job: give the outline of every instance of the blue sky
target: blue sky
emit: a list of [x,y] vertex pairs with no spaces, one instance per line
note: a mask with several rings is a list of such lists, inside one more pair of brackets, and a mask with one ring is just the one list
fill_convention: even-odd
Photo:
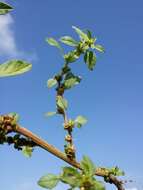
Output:
[[[81,60],[73,65],[73,69],[77,74],[81,75],[83,79],[81,84],[65,94],[66,97],[69,101],[69,117],[74,118],[78,115],[85,115],[88,119],[88,124],[80,130],[75,129],[74,138],[78,153],[77,156],[79,160],[85,155],[89,155],[97,166],[115,166],[117,165],[125,171],[127,178],[137,181],[130,188],[142,189],[143,172],[143,156],[142,152],[143,142],[142,138],[143,132],[143,103],[142,99],[143,95],[143,58],[142,54],[143,46],[143,10],[143,2],[139,0],[114,1],[116,0],[100,1],[95,0],[83,1],[84,0],[70,1],[63,0],[59,1],[41,0],[18,1],[10,0],[8,2],[16,8],[10,15],[0,18],[0,59],[1,63],[11,58],[22,58],[31,61],[33,65],[33,69],[24,75],[7,78],[1,78],[1,87],[0,100],[1,114],[12,112],[18,112],[21,117],[20,124],[25,127],[40,135],[50,143],[63,150],[65,132],[62,127],[62,118],[57,116],[48,119],[44,117],[44,113],[48,111],[54,110],[55,106],[54,98],[55,92],[47,89],[46,84],[47,79],[52,77],[60,68],[62,64],[62,60],[57,49],[47,45],[45,41],[45,37],[51,37],[59,38],[60,36],[69,35],[78,38],[71,27],[73,25],[77,26],[83,29],[89,28],[97,37],[99,43],[105,45],[106,53],[98,56],[96,68],[93,72],[88,71],[85,65]],[[59,160],[45,151],[37,149],[35,150],[31,159],[24,158],[21,152],[16,152],[12,147],[4,146],[0,146],[0,163],[1,173],[0,188],[6,190],[41,190],[35,183],[43,174],[60,172],[60,168],[66,164]],[[57,189],[64,189],[60,184]]]

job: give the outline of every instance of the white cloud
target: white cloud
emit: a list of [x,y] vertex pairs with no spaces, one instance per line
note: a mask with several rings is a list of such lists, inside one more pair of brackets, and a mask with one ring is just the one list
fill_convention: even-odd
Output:
[[127,188],[124,190],[139,190],[135,187],[133,188]]
[[14,29],[12,27],[14,23],[14,21],[13,17],[9,14],[5,15],[0,15],[0,57],[3,56],[7,58],[16,58],[23,59],[23,58],[29,61],[34,61],[38,59],[37,56],[37,54],[32,52],[33,53],[28,53],[20,50],[18,49],[14,32]]
[[3,56],[11,56],[11,57],[19,55],[20,53],[17,48],[16,46],[16,42],[13,30],[12,30],[11,26],[14,22],[14,21],[11,15],[9,14],[5,15],[1,15],[0,18],[0,55]]

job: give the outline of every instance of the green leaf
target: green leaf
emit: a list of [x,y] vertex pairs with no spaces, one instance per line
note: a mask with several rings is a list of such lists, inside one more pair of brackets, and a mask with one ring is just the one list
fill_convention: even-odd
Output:
[[66,89],[72,88],[74,86],[80,83],[81,79],[81,77],[79,76],[75,76],[72,72],[68,72],[65,77],[64,86]]
[[79,177],[80,175],[80,174],[76,168],[70,167],[64,167],[63,170],[63,175],[68,176],[74,176]]
[[61,96],[57,96],[57,106],[61,108],[62,110],[66,110],[68,105],[68,103],[66,99],[65,99]]
[[114,167],[110,169],[109,170],[110,173],[116,176],[122,176],[126,174],[116,166],[117,167]]
[[57,47],[59,50],[60,48],[61,53],[63,53],[63,49],[62,48],[58,42],[59,41],[57,41],[53,38],[46,38],[46,41],[49,45]]
[[48,88],[50,88],[56,85],[57,84],[57,80],[52,78],[48,80],[47,83]]
[[91,31],[90,30],[86,30],[88,38],[91,39],[92,37]]
[[47,112],[45,115],[45,116],[50,117],[50,116],[54,116],[57,112]]
[[81,30],[78,28],[74,26],[71,27],[76,31],[76,32],[79,36],[81,40],[88,41],[89,41],[89,39],[86,33],[85,33]]
[[0,3],[0,15],[2,15],[6,14],[12,10],[13,8],[9,5],[5,3],[1,2]]
[[74,86],[79,83],[80,82],[78,82],[76,77],[72,77],[74,78],[71,78],[67,80],[65,80],[64,85],[66,89],[72,88]]
[[60,179],[58,178],[60,177],[52,174],[48,174],[40,178],[39,182],[38,180],[38,185],[44,188],[48,189],[52,189],[57,186],[58,183]]
[[67,45],[76,47],[78,44],[78,42],[71,37],[69,36],[63,36],[65,37],[61,37],[60,40],[61,42]]
[[86,51],[85,55],[84,56],[84,60],[87,65],[89,69],[89,70],[93,70],[94,67],[96,63],[96,58],[95,54],[91,51]]
[[100,52],[104,53],[105,51],[104,47],[100,45],[98,45],[98,44],[93,47]]
[[68,184],[73,187],[79,187],[79,186],[81,182],[81,176],[77,169],[70,167],[64,167],[63,169],[63,173],[60,178],[60,180],[64,183]]
[[25,155],[23,156],[30,157],[32,156],[33,148],[28,146],[24,146],[22,150],[22,153]]
[[13,76],[17,75],[22,74],[28,71],[32,68],[32,65],[24,61],[20,60],[13,60],[6,62],[7,63],[0,64],[0,77]]
[[94,175],[95,173],[95,166],[93,162],[91,161],[89,157],[85,156],[83,156],[83,160],[81,162],[81,166],[85,175],[87,176],[91,176],[90,177]]
[[76,51],[73,51],[69,52],[69,53],[64,55],[64,59],[65,59],[67,63],[71,63],[76,61],[79,57],[78,55],[77,57],[77,52]]
[[103,183],[99,181],[95,180],[94,181],[94,185],[92,189],[90,190],[105,190],[105,187]]
[[125,172],[121,170],[119,170],[116,172],[116,176],[124,176],[125,174]]
[[87,123],[87,119],[86,118],[82,116],[78,116],[75,120],[75,124],[76,123],[78,128],[79,128],[83,125]]
[[20,118],[19,114],[15,113],[16,112],[12,112],[8,114],[8,116],[14,118],[14,121],[17,123],[18,122]]

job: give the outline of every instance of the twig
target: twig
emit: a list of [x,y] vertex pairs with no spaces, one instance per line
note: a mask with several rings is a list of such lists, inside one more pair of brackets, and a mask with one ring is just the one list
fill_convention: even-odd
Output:
[[[24,136],[29,138],[30,139],[40,147],[44,149],[52,154],[57,157],[61,159],[71,165],[81,170],[81,169],[80,162],[79,164],[76,160],[72,160],[68,158],[67,157],[65,154],[58,149],[56,148],[52,145],[51,145],[47,142],[40,138],[36,135],[32,133],[32,132],[25,128],[21,127],[17,125],[17,126],[14,132],[16,132],[23,135]],[[123,182],[122,181],[117,179],[115,176],[111,175],[109,177],[110,181],[109,182],[114,184],[117,188],[119,190],[125,190],[123,186]],[[99,176],[104,177],[108,176],[108,173],[107,173],[105,168],[100,168],[100,167],[96,169],[95,174],[95,175]]]

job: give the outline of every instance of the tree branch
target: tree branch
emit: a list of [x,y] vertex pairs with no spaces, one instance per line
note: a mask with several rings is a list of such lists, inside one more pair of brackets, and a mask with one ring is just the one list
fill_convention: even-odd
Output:
[[[61,159],[71,165],[79,169],[81,169],[80,162],[79,164],[76,160],[72,160],[68,158],[67,157],[64,153],[59,150],[52,145],[51,145],[47,142],[37,136],[27,129],[19,126],[17,125],[14,132],[16,132],[23,135],[24,136],[29,138],[30,139],[40,147],[44,149],[52,154],[57,157]],[[109,183],[110,183],[114,184],[117,188],[119,190],[125,190],[123,186],[123,182],[122,181],[117,179],[114,175],[110,175],[108,173],[106,169],[107,168],[102,168],[100,167],[96,169],[95,174],[95,175],[103,177],[109,176]]]

